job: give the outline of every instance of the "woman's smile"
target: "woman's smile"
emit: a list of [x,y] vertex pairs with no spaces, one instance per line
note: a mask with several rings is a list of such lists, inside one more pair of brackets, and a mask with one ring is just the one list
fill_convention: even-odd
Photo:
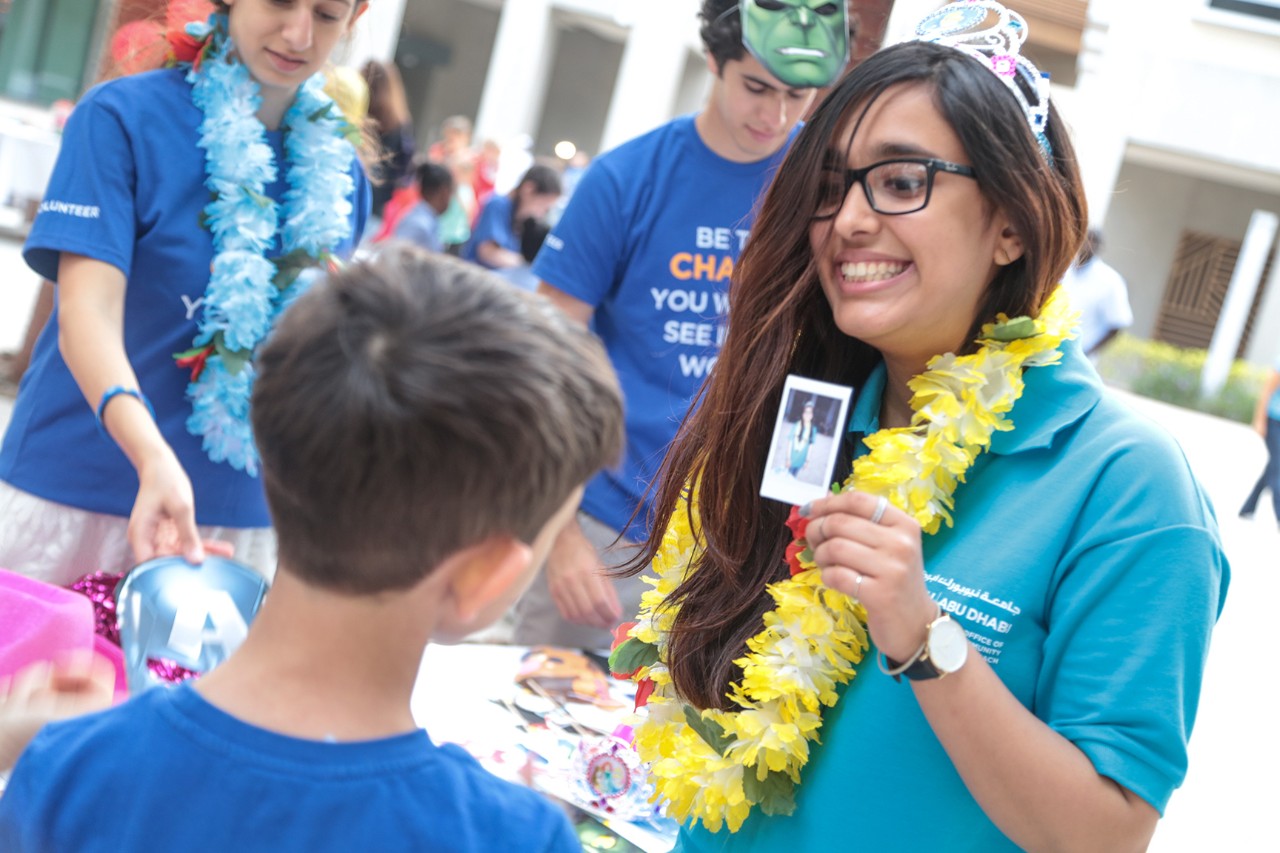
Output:
[[301,58],[295,58],[266,48],[265,52],[276,69],[283,74],[290,74],[295,72],[306,64],[306,60]]

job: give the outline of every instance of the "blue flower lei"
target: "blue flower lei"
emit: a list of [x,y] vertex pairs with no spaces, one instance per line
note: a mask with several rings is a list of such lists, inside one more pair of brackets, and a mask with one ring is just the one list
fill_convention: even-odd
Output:
[[[251,359],[258,344],[266,337],[278,316],[315,279],[320,265],[335,266],[334,248],[351,234],[353,137],[356,132],[323,89],[324,76],[316,73],[302,84],[283,119],[288,188],[280,206],[265,193],[279,172],[263,125],[256,115],[261,103],[258,84],[234,54],[225,14],[214,14],[207,24],[188,25],[188,33],[209,39],[186,77],[193,88],[193,102],[204,112],[199,145],[206,153],[206,185],[216,197],[204,210],[203,223],[213,237],[214,259],[193,349],[174,355],[179,365],[193,370],[187,393],[193,410],[186,423],[188,431],[203,438],[203,448],[210,458],[256,477],[259,462],[249,419],[249,404],[255,372]],[[281,254],[271,260],[265,256],[279,230]]]

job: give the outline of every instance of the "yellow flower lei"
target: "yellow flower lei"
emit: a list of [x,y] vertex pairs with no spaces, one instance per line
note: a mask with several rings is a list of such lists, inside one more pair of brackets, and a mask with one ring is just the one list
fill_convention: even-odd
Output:
[[[668,640],[679,606],[667,601],[692,567],[700,535],[696,484],[676,507],[645,582],[654,587],[643,594],[638,621],[611,658],[613,671],[654,683],[644,716],[635,728],[635,749],[650,766],[658,800],[666,801],[669,813],[682,823],[698,821],[715,833],[725,824],[735,833],[755,805],[768,814],[792,814],[795,787],[822,725],[821,709],[838,702],[837,687],[850,682],[869,647],[862,604],[825,586],[807,548],[799,554],[799,572],[767,587],[777,606],[764,616],[765,629],[747,641],[748,653],[736,661],[744,673],[728,694],[737,711],[697,710],[686,704],[674,689],[667,664]],[[864,439],[871,452],[856,460],[842,487],[884,496],[915,519],[926,533],[935,533],[944,520],[951,527],[954,491],[978,456],[989,448],[993,433],[1014,429],[1007,415],[1023,392],[1023,369],[1058,363],[1062,341],[1073,336],[1076,317],[1059,287],[1037,319],[1000,316],[982,329],[977,353],[959,357],[949,353],[931,358],[924,373],[911,380],[913,417],[910,427],[881,430]]]

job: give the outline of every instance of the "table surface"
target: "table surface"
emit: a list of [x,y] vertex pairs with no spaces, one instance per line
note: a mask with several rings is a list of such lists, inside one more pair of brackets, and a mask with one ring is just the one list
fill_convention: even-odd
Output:
[[411,702],[413,717],[430,735],[433,741],[454,743],[468,750],[491,772],[508,780],[528,783],[552,797],[566,801],[599,819],[608,829],[646,853],[665,853],[674,845],[676,826],[670,821],[630,823],[613,818],[575,799],[568,777],[574,749],[581,737],[573,728],[606,733],[633,719],[634,686],[629,682],[609,679],[609,692],[622,706],[611,711],[575,702],[565,703],[568,715],[556,709],[547,714],[547,726],[522,727],[522,708],[539,714],[553,705],[519,687],[514,678],[529,647],[479,644],[431,645],[426,649]]

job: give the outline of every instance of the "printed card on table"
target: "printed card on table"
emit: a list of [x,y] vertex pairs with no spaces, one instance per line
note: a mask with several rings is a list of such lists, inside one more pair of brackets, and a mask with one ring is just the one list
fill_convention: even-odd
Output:
[[761,496],[792,505],[800,505],[828,494],[843,434],[852,388],[789,374],[785,384],[760,491]]

